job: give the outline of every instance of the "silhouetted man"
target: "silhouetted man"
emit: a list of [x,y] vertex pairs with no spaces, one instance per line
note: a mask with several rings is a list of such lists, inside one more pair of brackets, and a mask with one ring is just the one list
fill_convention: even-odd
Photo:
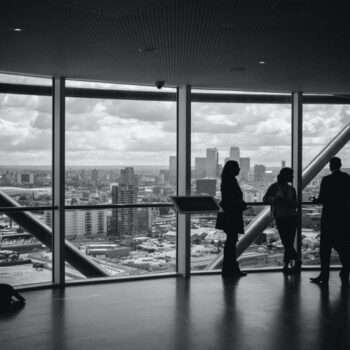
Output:
[[321,266],[321,272],[319,276],[315,278],[310,278],[311,282],[328,285],[330,263],[331,249],[334,248],[338,253],[342,266],[340,277],[343,285],[348,285],[349,281],[350,263],[350,175],[340,170],[342,164],[340,158],[334,156],[329,163],[331,174],[323,178],[321,183],[319,195],[318,199],[314,199],[314,203],[319,203],[323,205],[321,220],[320,254]]

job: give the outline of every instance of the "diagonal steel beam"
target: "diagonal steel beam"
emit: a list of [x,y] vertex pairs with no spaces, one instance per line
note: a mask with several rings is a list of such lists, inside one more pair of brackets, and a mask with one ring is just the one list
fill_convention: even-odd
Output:
[[[13,220],[25,230],[36,238],[42,243],[49,248],[52,249],[52,244],[53,236],[51,228],[43,223],[30,212],[8,212],[5,214]],[[77,270],[87,277],[108,277],[109,275],[104,269],[80,252],[80,250],[67,240],[65,240],[65,260]],[[18,203],[4,192],[0,191],[0,207],[19,207]]]
[[[346,144],[350,139],[350,123],[348,123],[320,152],[305,168],[302,173],[302,188],[305,188],[316,175],[326,166],[330,159],[336,155]],[[237,244],[237,256],[240,256],[262,232],[269,224],[272,220],[270,213],[270,209],[269,207],[262,210],[250,224],[245,229],[246,232]],[[206,269],[215,269],[222,265],[223,255],[221,252],[211,263],[207,265]]]

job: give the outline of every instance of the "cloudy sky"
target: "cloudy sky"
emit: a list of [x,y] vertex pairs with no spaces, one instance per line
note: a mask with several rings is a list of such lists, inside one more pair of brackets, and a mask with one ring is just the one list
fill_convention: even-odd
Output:
[[[91,99],[67,98],[66,105],[66,165],[123,165],[163,165],[168,167],[170,155],[176,155],[176,106],[174,102],[127,101]],[[251,165],[263,163],[268,166],[279,166],[284,159],[290,164],[291,140],[290,105],[207,103],[192,103],[192,157],[203,157],[207,147],[218,147],[220,164],[228,154],[230,146],[234,145],[240,147],[241,157],[251,157]],[[52,135],[51,98],[47,97],[0,94],[0,133],[1,137],[0,158],[0,165],[51,165],[51,139]],[[349,121],[350,106],[332,105],[305,105],[304,110],[304,164],[311,160]],[[340,154],[344,159],[344,164],[350,167],[350,154],[347,146]]]

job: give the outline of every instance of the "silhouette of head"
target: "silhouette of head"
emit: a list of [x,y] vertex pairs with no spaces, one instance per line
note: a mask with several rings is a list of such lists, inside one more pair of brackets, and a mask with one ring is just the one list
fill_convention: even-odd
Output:
[[281,169],[279,175],[277,176],[278,182],[285,183],[291,182],[293,181],[294,173],[293,169],[289,168],[290,167],[286,167]]
[[337,157],[334,157],[330,159],[329,165],[330,169],[332,172],[336,170],[339,170],[341,167],[342,166],[341,159]]
[[229,179],[238,175],[240,171],[240,168],[238,162],[233,160],[230,160],[225,163],[221,176],[222,179]]

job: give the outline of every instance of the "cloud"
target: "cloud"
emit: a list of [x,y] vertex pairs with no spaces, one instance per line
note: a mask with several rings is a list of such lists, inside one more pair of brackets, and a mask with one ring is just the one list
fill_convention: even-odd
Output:
[[[66,106],[66,154],[67,164],[94,164],[98,165],[137,164],[168,164],[169,156],[176,154],[176,106],[174,102],[161,102],[68,98]],[[205,156],[206,148],[218,147],[221,164],[228,155],[230,146],[235,145],[240,147],[242,157],[250,157],[252,164],[279,165],[281,160],[289,162],[291,153],[291,106],[287,104],[276,105],[268,104],[192,103],[191,157]],[[0,135],[1,143],[0,152],[2,164],[37,164],[50,163],[52,142],[51,127],[52,129],[51,98],[34,96],[0,94]],[[316,155],[349,121],[350,107],[341,105],[304,105],[304,124],[303,157],[305,163]],[[350,160],[350,151],[343,151],[345,157]]]
[[[76,98],[66,98],[66,113],[67,115],[74,114],[72,115],[81,114],[92,114],[96,111],[95,110],[99,105],[103,105],[103,101],[102,101],[98,99]],[[99,114],[95,116],[98,118]]]
[[118,100],[106,100],[104,104],[106,114],[124,119],[133,119],[150,122],[165,121],[176,119],[176,106],[175,102],[132,101]]
[[34,119],[32,126],[33,128],[42,129],[52,129],[52,116],[49,114],[39,113]]

